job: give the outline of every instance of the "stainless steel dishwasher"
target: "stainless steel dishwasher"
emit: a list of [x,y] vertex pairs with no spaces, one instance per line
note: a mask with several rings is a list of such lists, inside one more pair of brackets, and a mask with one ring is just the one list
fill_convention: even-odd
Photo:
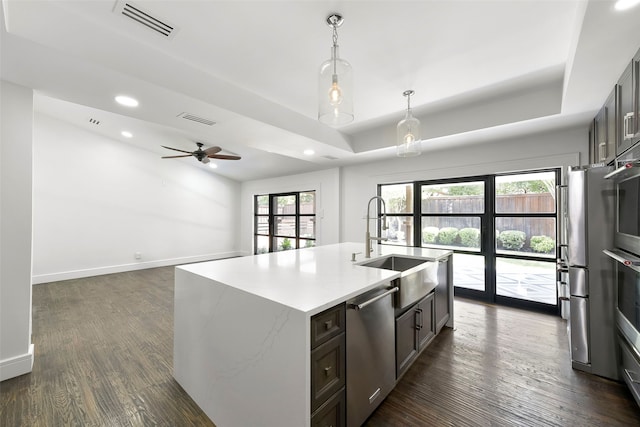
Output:
[[386,285],[367,292],[347,302],[346,329],[346,359],[347,427],[360,427],[364,422],[395,386],[395,334],[393,294],[398,292],[399,288]]

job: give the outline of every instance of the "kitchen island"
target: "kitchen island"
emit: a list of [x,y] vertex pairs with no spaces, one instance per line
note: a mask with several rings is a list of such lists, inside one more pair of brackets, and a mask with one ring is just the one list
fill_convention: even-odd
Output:
[[[214,423],[220,426],[311,426],[311,379],[312,319],[368,291],[392,282],[401,272],[357,265],[366,260],[361,253],[353,263],[352,253],[363,252],[364,243],[342,243],[297,250],[207,262],[177,267],[175,276],[174,377]],[[392,254],[436,262],[450,258],[451,251],[378,245],[371,259]],[[447,308],[446,326],[453,327],[452,283],[446,283]]]

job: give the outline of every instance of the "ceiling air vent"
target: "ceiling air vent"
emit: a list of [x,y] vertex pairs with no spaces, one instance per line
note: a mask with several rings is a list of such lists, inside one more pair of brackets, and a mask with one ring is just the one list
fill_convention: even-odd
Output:
[[89,118],[89,121],[91,124],[98,125],[100,124],[100,121],[93,118]]
[[184,112],[177,116],[185,119],[200,123],[205,125],[212,126],[216,124],[216,122],[208,119]]
[[320,156],[322,157],[329,160],[338,160],[338,158],[330,155],[323,155],[325,156]]
[[128,1],[119,0],[116,3],[114,10],[115,13],[120,14],[131,19],[136,22],[143,25],[167,38],[171,38],[175,34],[176,29],[173,25],[168,23],[166,20],[153,15],[148,11]]

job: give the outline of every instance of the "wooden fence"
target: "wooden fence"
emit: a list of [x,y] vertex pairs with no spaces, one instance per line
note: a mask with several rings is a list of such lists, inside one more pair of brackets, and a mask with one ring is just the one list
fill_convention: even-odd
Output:
[[[466,228],[479,228],[479,219],[473,216],[484,212],[484,196],[439,196],[422,200],[422,212],[432,214],[469,214],[469,217],[427,217],[422,219],[422,227],[431,226],[441,228],[445,227]],[[551,213],[555,212],[555,201],[552,195],[548,193],[501,195],[496,196],[496,214]],[[554,218],[527,218],[506,216],[496,218],[496,229],[501,232],[507,230],[517,230],[525,232],[528,241],[529,237],[542,235],[555,238],[556,228]]]

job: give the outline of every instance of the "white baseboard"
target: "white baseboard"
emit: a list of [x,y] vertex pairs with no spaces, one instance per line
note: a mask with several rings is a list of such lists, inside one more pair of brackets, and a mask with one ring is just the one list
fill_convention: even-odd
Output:
[[242,252],[237,251],[229,252],[194,256],[142,262],[102,267],[54,273],[37,275],[32,276],[32,284],[38,284],[89,277],[115,273],[139,270],[151,268],[185,264],[242,256]]
[[0,381],[2,381],[32,372],[34,357],[34,345],[30,343],[28,353],[6,359],[0,361]]

